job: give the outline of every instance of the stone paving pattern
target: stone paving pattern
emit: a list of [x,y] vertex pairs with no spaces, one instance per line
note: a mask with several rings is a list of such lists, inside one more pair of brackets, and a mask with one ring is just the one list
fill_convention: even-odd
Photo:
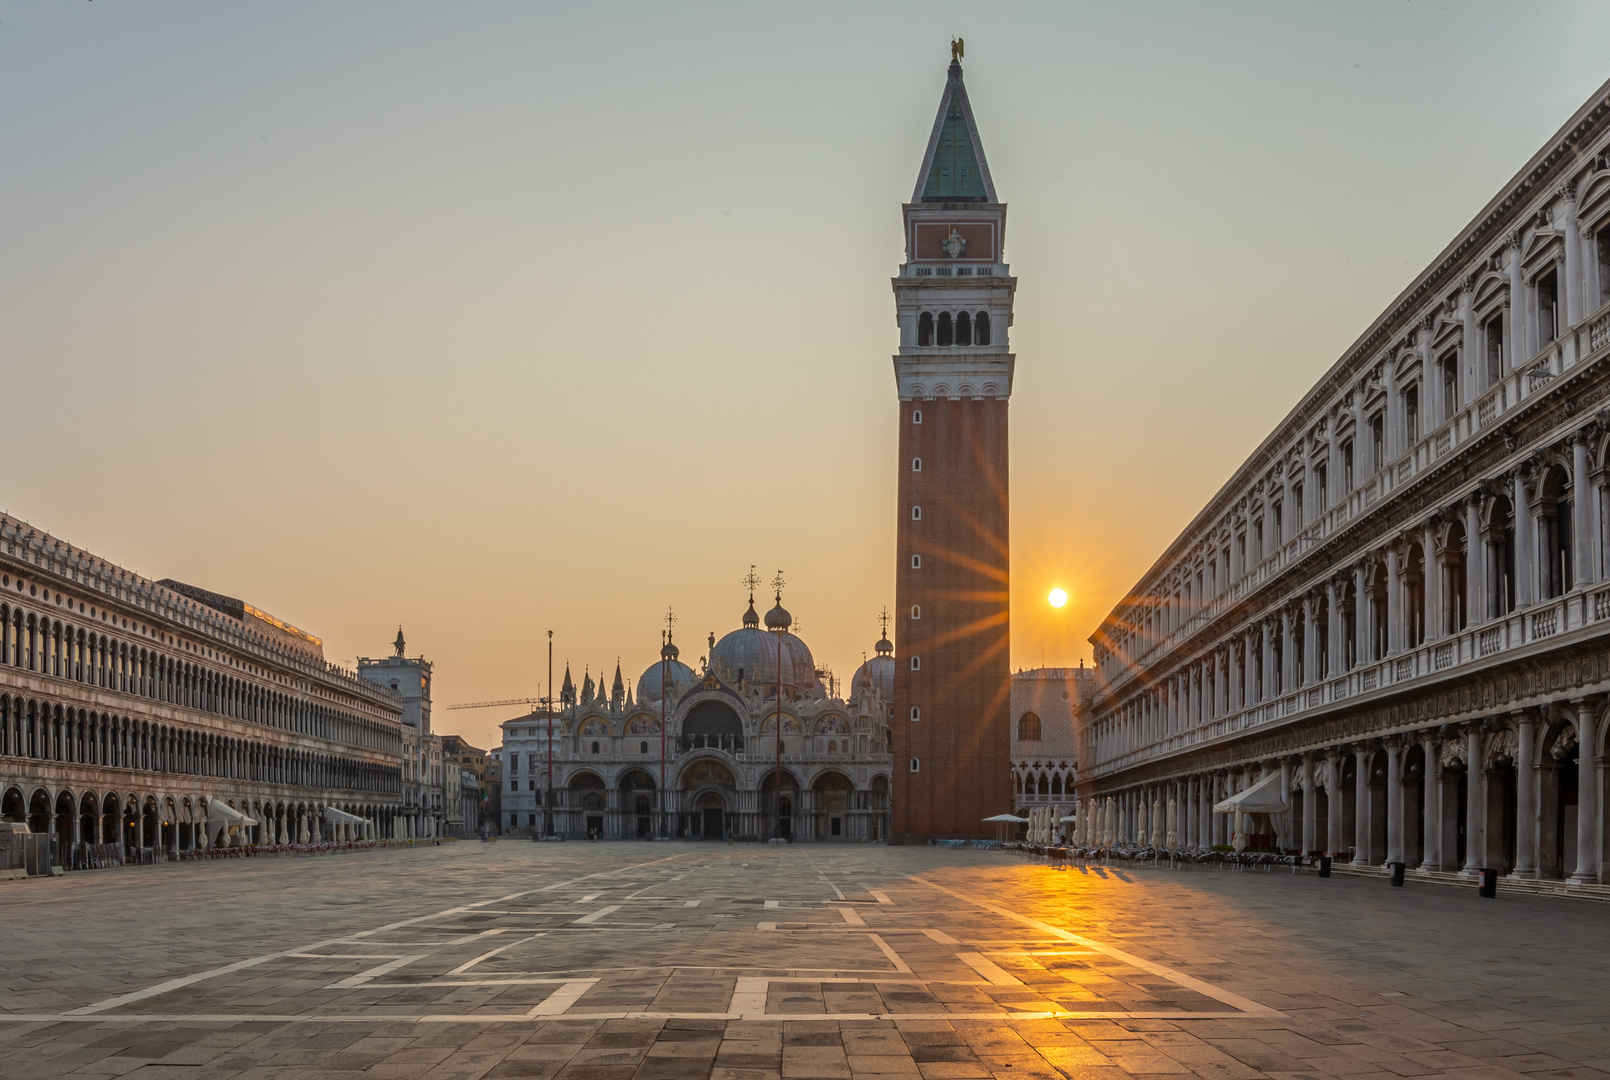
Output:
[[[532,1077],[570,1080],[920,1077],[1111,1078],[1149,1075],[1208,1078],[1421,1076],[1610,1078],[1610,906],[1515,894],[1484,901],[1467,889],[1363,879],[1160,869],[1062,871],[988,851],[822,845],[540,844],[504,842],[324,857],[132,868],[0,885],[0,1077]],[[1201,991],[951,895],[959,893],[1203,981]],[[71,1011],[244,960],[255,964],[71,1020]],[[755,1008],[729,1020],[746,980],[771,979]],[[1253,1015],[1225,1003],[1238,995],[1279,1015]],[[1023,1010],[1080,1013],[1078,1018],[1014,1019]],[[374,975],[382,957],[418,957]],[[892,1019],[832,1019],[850,1013],[890,1013]]]

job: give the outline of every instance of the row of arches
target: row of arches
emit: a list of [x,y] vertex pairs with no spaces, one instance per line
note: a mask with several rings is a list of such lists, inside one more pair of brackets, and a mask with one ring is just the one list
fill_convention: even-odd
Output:
[[[173,855],[181,851],[215,847],[322,842],[326,840],[387,838],[413,829],[398,816],[395,807],[358,801],[341,803],[237,797],[224,799],[225,804],[255,824],[234,826],[222,816],[209,813],[209,798],[205,795],[140,792],[34,788],[12,783],[0,790],[0,821],[26,824],[30,833],[47,836],[53,859],[64,868],[83,864],[73,856],[92,844],[122,844],[128,858],[141,851],[155,851]],[[336,810],[364,821],[367,825],[336,824],[325,810]]]
[[886,838],[890,778],[881,772],[862,788],[842,770],[828,768],[814,773],[804,785],[791,769],[771,769],[765,770],[754,788],[739,782],[739,773],[723,761],[705,755],[678,770],[675,788],[662,794],[652,770],[628,767],[610,780],[597,769],[577,768],[522,822],[518,812],[509,813],[508,828],[550,829],[566,835],[619,839],[645,839],[657,836],[702,839],[781,837],[806,840],[880,840]]
[[947,311],[936,313],[924,311],[918,315],[917,343],[920,347],[963,345],[987,346],[991,344],[992,330],[991,316],[985,311],[971,313],[964,311],[953,313]]
[[17,605],[0,602],[0,663],[88,685],[357,746],[394,751],[400,749],[400,734],[386,723],[262,686],[189,659],[172,656],[136,642],[130,642]]
[[51,761],[161,773],[206,776],[329,789],[391,793],[401,790],[397,768],[336,755],[322,754],[13,695],[0,695],[0,756]]

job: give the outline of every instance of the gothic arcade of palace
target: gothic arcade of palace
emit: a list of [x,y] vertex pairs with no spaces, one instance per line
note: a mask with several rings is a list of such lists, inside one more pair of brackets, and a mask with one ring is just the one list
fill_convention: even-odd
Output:
[[1095,632],[1096,686],[1080,726],[1079,797],[1115,800],[1132,840],[1138,807],[1177,804],[1183,844],[1226,842],[1229,816],[1209,812],[1213,803],[1263,781],[1287,804],[1258,829],[1273,847],[1331,854],[1370,867],[1397,860],[1430,875],[1494,867],[1517,878],[1602,883],[1606,869],[1606,742],[1610,671],[1610,83],[1569,120],[1369,328],[1265,440]]

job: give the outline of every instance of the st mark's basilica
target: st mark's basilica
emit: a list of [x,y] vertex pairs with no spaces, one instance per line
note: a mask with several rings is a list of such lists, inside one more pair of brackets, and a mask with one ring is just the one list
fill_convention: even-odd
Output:
[[698,671],[683,662],[674,640],[666,640],[658,660],[630,688],[617,665],[609,688],[586,677],[578,691],[567,668],[555,713],[542,710],[502,723],[505,788],[501,797],[504,835],[629,838],[884,840],[888,837],[891,773],[889,724],[894,677],[893,646],[885,634],[844,687],[836,687],[798,635],[779,595],[762,622],[752,597],[739,626],[718,640],[712,632]]

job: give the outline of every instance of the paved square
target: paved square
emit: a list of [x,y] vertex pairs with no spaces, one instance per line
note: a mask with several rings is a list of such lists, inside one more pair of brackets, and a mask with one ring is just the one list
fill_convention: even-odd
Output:
[[1359,879],[1209,871],[1055,869],[993,852],[818,845],[503,843],[119,870],[0,885],[6,927],[0,963],[0,1076],[535,1077],[580,1080],[800,1077],[1115,1077],[1164,1073],[1236,1080],[1264,1076],[1610,1077],[1610,908],[1574,901],[1510,896],[1483,902],[1470,890]]

